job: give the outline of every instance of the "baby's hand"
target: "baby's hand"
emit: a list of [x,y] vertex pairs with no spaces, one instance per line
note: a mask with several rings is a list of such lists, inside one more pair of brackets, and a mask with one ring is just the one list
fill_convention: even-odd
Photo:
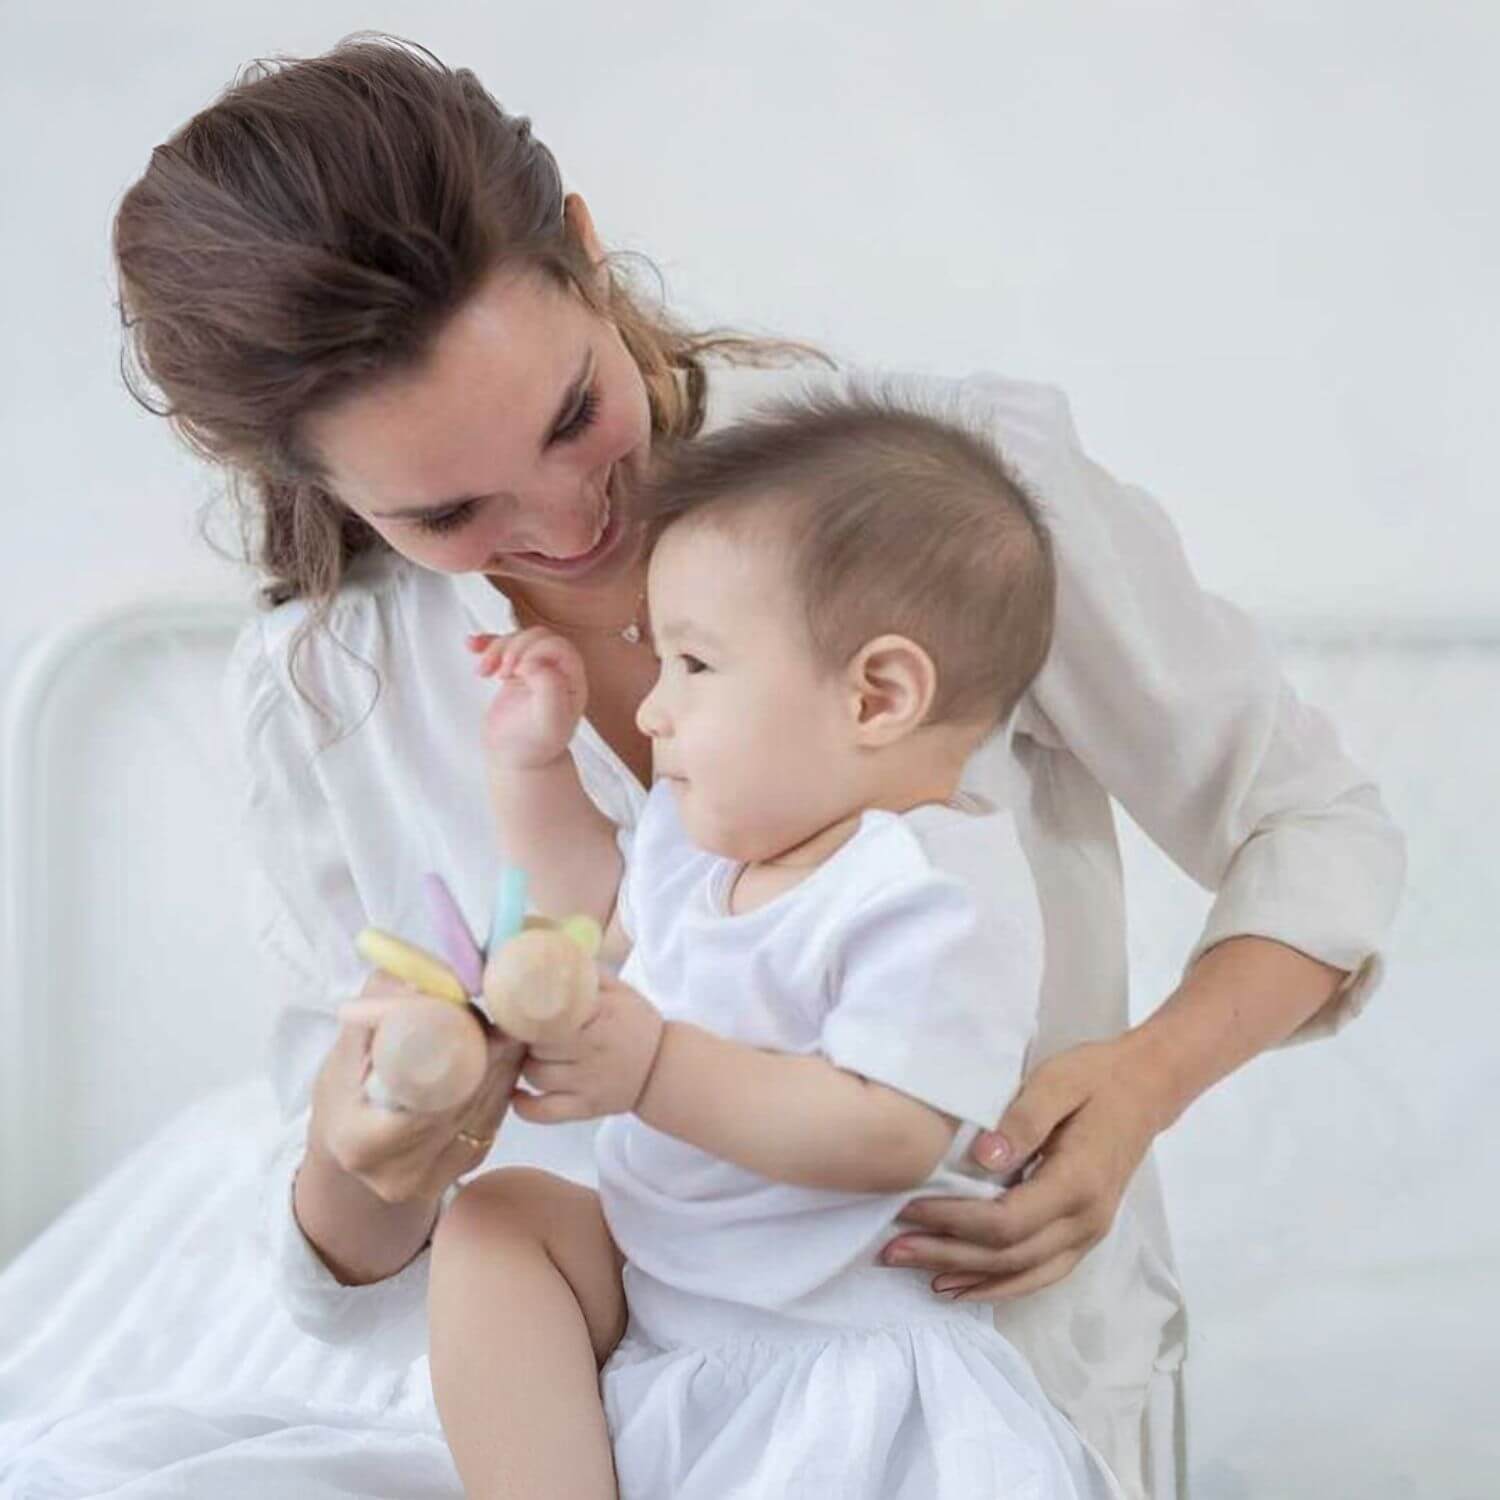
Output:
[[575,646],[560,634],[542,627],[533,627],[508,636],[478,634],[467,637],[467,647],[480,656],[475,669],[480,676],[496,678],[497,691],[484,720],[484,746],[491,756],[510,767],[537,768],[549,764],[565,752],[587,705],[585,664]]
[[575,1034],[558,1040],[531,1044],[521,1075],[536,1094],[515,1091],[510,1105],[519,1117],[531,1123],[551,1124],[631,1112],[640,1100],[655,1061],[665,1023],[657,1008],[642,994],[601,969],[598,1008]]

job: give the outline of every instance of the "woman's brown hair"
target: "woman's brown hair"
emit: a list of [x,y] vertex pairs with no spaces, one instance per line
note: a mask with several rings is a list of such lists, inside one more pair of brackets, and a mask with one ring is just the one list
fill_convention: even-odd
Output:
[[201,455],[226,467],[245,523],[246,551],[266,578],[261,597],[268,605],[303,597],[312,608],[303,632],[321,624],[351,561],[388,544],[331,495],[298,438],[305,418],[363,387],[420,363],[444,325],[489,275],[503,268],[531,269],[572,291],[618,328],[646,383],[653,431],[675,441],[695,435],[703,421],[706,353],[748,363],[817,352],[793,343],[683,328],[661,308],[645,308],[608,257],[608,287],[600,292],[589,256],[563,216],[564,192],[558,166],[525,117],[507,114],[468,69],[450,69],[424,48],[395,38],[360,33],[321,56],[251,63],[225,93],[154,150],[144,175],[126,192],[113,225],[128,387]]

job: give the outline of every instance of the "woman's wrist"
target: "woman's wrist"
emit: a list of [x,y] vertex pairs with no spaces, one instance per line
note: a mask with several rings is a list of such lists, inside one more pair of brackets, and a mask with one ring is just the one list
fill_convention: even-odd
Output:
[[293,1179],[292,1212],[299,1231],[330,1272],[342,1285],[363,1285],[381,1281],[400,1271],[428,1244],[443,1196],[388,1202],[340,1164],[322,1144],[310,1135],[304,1156]]
[[1149,1131],[1153,1138],[1171,1126],[1207,1086],[1195,1087],[1195,1071],[1190,1064],[1190,1046],[1177,1034],[1170,1018],[1159,1020],[1166,1004],[1150,1018],[1120,1036],[1117,1041],[1132,1088],[1139,1100]]
[[1247,936],[1226,939],[1200,956],[1171,995],[1151,1015],[1120,1038],[1157,1133],[1171,1126],[1202,1093],[1257,1055],[1283,1041],[1329,1002],[1346,976],[1345,972],[1271,939]]

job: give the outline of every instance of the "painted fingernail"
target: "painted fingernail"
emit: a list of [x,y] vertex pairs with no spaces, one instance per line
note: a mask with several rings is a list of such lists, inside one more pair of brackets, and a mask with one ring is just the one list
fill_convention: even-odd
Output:
[[1010,1158],[1010,1147],[1004,1137],[996,1135],[987,1139],[979,1151],[979,1158],[986,1167],[996,1167],[1005,1163]]

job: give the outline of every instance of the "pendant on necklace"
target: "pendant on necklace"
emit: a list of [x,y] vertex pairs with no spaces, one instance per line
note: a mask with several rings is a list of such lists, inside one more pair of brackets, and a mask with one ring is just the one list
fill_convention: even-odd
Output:
[[635,645],[641,640],[641,628],[633,621],[620,632],[621,637],[628,643]]

